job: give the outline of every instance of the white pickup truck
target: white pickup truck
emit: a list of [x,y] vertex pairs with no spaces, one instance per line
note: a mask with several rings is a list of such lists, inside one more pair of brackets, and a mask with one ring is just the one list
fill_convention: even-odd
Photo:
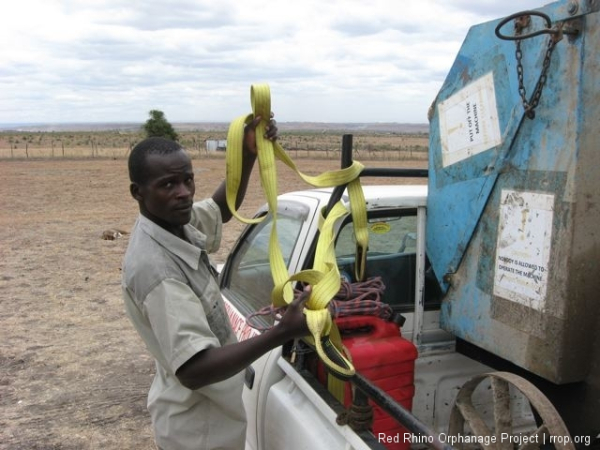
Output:
[[[400,331],[403,337],[414,344],[418,352],[414,374],[414,391],[412,414],[444,444],[452,406],[459,388],[471,377],[493,370],[455,351],[455,338],[439,328],[439,293],[435,280],[428,275],[428,262],[424,250],[427,185],[389,185],[384,186],[364,186],[369,226],[369,247],[367,255],[367,276],[381,276],[386,287],[383,299],[407,319]],[[377,448],[406,448],[406,444],[432,438],[419,438],[412,433],[356,433],[347,425],[338,425],[336,419],[344,407],[329,394],[314,372],[291,362],[291,349],[275,350],[259,359],[247,370],[244,397],[248,418],[247,449],[354,449]],[[268,247],[272,220],[268,217],[259,224],[248,226],[239,238],[221,272],[221,287],[229,315],[239,339],[246,339],[259,331],[247,324],[246,318],[269,304],[273,282],[271,276]],[[317,237],[319,211],[331,201],[332,189],[322,189],[282,194],[278,199],[278,233],[284,258],[291,274],[300,271],[310,257],[311,247]],[[339,222],[336,241],[336,255],[340,271],[350,276],[354,262],[354,245],[351,216]],[[513,417],[518,417],[523,425],[532,420],[531,412],[523,402],[514,401],[511,408]],[[252,321],[267,327],[268,321],[259,317]],[[266,206],[257,213],[257,217],[267,214]]]

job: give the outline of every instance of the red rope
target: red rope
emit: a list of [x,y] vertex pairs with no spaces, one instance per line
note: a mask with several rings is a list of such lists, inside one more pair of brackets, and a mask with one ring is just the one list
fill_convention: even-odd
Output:
[[[363,282],[350,283],[342,280],[340,290],[329,303],[329,309],[333,318],[343,317],[353,315],[367,315],[376,316],[385,319],[389,319],[393,313],[391,306],[381,301],[381,297],[386,288],[380,276],[378,276],[370,278]],[[273,305],[268,305],[249,315],[246,320],[247,325],[260,331],[265,331],[271,327],[265,327],[251,323],[252,319],[258,316],[270,316],[277,320],[281,318],[286,306],[274,308]],[[294,296],[300,295],[301,290],[294,290]]]

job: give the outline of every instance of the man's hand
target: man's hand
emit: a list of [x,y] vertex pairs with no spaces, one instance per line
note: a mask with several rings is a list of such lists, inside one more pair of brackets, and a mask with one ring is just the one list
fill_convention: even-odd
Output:
[[[255,156],[257,154],[256,135],[255,131],[262,118],[261,116],[256,116],[252,122],[245,127],[244,134],[244,149]],[[278,136],[277,134],[278,130],[276,124],[276,122],[273,118],[274,116],[272,112],[269,124],[266,127],[266,132],[264,136],[267,139],[274,141],[276,140]]]
[[311,286],[306,286],[304,290],[298,295],[294,299],[286,308],[281,320],[277,326],[285,330],[285,332],[290,338],[299,338],[307,336],[310,334],[306,321],[306,317],[304,313],[304,306],[309,297],[311,292]]

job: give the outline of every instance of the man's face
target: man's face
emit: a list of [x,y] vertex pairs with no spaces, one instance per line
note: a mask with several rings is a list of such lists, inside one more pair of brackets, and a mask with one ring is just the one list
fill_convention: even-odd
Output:
[[141,213],[148,218],[169,231],[179,228],[190,221],[195,187],[193,170],[190,158],[184,150],[167,154],[151,154],[146,157],[146,182],[142,184],[133,183],[131,187],[131,193],[139,203]]

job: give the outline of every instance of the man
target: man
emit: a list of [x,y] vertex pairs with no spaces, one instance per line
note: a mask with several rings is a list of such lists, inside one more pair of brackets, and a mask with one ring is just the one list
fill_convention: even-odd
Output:
[[[243,369],[265,353],[289,340],[309,334],[302,308],[307,295],[302,295],[291,304],[279,323],[269,331],[249,340],[237,342],[228,320],[217,282],[206,254],[219,248],[222,223],[229,221],[232,216],[226,202],[224,181],[210,198],[193,204],[195,188],[192,164],[187,152],[176,142],[161,138],[148,138],[134,147],[129,158],[130,192],[139,205],[140,215],[133,229],[123,265],[123,295],[128,315],[156,361],[156,374],[148,396],[148,407],[152,420],[157,445],[164,450],[193,449],[244,449],[246,421],[242,401]],[[255,129],[261,118],[257,117],[245,130],[242,180],[236,204],[241,205],[256,157]],[[271,120],[266,138],[276,139],[275,121]]]

